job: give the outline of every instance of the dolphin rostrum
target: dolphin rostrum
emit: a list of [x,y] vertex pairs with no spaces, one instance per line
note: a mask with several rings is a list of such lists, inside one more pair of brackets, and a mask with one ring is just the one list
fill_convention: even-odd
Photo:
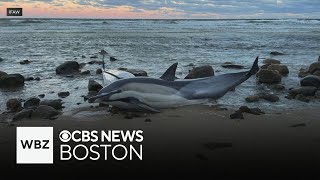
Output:
[[225,74],[211,77],[188,80],[170,81],[152,78],[145,78],[147,77],[122,79],[112,83],[99,91],[98,95],[89,99],[89,103],[96,102],[102,102],[122,109],[138,111],[144,111],[159,112],[158,109],[165,108],[176,107],[186,105],[203,103],[210,99],[216,99],[220,98],[253,75],[256,74],[259,69],[258,62],[258,56],[249,71]]

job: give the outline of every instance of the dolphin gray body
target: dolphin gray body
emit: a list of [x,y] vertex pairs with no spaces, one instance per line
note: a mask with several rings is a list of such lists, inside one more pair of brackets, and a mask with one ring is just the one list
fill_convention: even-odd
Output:
[[229,91],[248,79],[259,70],[258,63],[258,57],[257,57],[250,70],[244,72],[232,73],[204,78],[188,80],[169,81],[160,79],[150,78],[142,77],[144,78],[131,78],[119,80],[105,87],[99,91],[98,95],[89,99],[89,103],[96,102],[102,102],[123,109],[137,111],[144,111],[159,112],[159,109],[182,106],[186,105],[203,103],[208,101],[208,99],[218,99],[225,95]]

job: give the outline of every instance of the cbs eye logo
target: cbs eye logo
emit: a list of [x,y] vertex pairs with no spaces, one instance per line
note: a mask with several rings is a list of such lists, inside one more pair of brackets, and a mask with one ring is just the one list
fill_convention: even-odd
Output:
[[61,141],[66,143],[66,142],[70,141],[71,137],[71,133],[68,131],[66,130],[64,130],[60,132],[59,137]]

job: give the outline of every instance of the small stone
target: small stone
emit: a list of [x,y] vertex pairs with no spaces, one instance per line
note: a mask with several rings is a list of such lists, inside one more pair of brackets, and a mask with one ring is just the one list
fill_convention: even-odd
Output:
[[85,70],[87,71],[83,71],[79,74],[83,75],[87,75],[90,74],[90,70]]
[[246,102],[252,103],[253,102],[258,102],[260,98],[259,97],[258,95],[253,95],[249,96],[245,98]]
[[34,80],[34,77],[29,77],[25,78],[25,81],[30,81]]
[[20,61],[20,64],[25,65],[23,64],[28,64],[32,61],[26,60],[22,60],[24,61]]
[[20,100],[19,100],[15,98],[13,99],[9,99],[6,103],[7,110],[12,111],[10,112],[15,112],[19,110],[21,108],[21,104]]
[[309,72],[306,70],[302,68],[299,70],[298,77],[303,78],[309,75]]
[[250,108],[247,106],[241,106],[239,109],[240,112],[244,112],[249,113],[250,112]]
[[239,111],[238,111],[234,112],[234,113],[230,115],[230,119],[244,119],[244,118],[243,114]]
[[60,114],[59,111],[58,111],[52,107],[44,105],[40,105],[40,107],[39,105],[33,113],[32,112],[32,117],[36,117],[40,118],[49,119]]
[[12,119],[14,121],[18,121],[23,119],[27,119],[31,118],[32,114],[34,111],[35,110],[29,109],[23,109],[23,110],[14,115]]
[[192,63],[190,63],[186,66],[196,66]]
[[300,80],[300,85],[303,86],[311,86],[315,87],[320,88],[320,77],[315,75],[309,75]]
[[280,52],[274,51],[270,52],[270,55],[275,55],[273,56],[280,55],[285,55],[285,54]]
[[266,100],[270,102],[275,102],[279,101],[279,97],[277,95],[266,93],[260,93],[258,96],[262,99]]
[[285,90],[285,86],[281,84],[274,84],[276,85],[272,85],[271,88],[277,90],[282,91],[280,90]]
[[308,102],[306,103],[310,102],[310,99],[309,98],[302,94],[299,94],[295,96],[295,99],[303,102]]
[[294,97],[299,94],[301,94],[305,96],[314,96],[316,91],[317,91],[317,88],[316,87],[308,86],[302,86],[304,87],[294,88],[289,90],[289,94]]
[[45,99],[41,101],[40,104],[40,105],[44,105],[52,107],[57,110],[61,110],[62,108],[62,101],[58,99],[52,100]]
[[58,95],[59,97],[64,98],[68,97],[70,94],[71,93],[67,91],[65,92],[59,92]]
[[278,71],[281,75],[288,75],[289,73],[288,67],[286,65],[276,64],[272,64],[266,69],[270,70],[274,70]]
[[313,63],[309,66],[308,72],[309,71],[312,75],[316,70],[320,70],[320,61]]
[[114,57],[110,57],[110,61],[113,61],[111,62],[115,61],[119,60]]
[[91,59],[94,59],[99,57],[96,55],[90,56]]
[[86,56],[84,55],[82,55],[81,58],[86,58]]
[[40,77],[37,77],[33,80],[40,81],[41,80]]
[[102,68],[101,70],[100,68],[96,70],[96,74],[99,75],[97,74],[102,74]]
[[202,66],[193,68],[190,72],[184,79],[194,79],[208,77],[214,76],[214,71],[212,67],[213,66],[205,65],[207,66]]
[[262,83],[271,84],[275,84],[280,83],[282,78],[278,71],[270,70],[266,70],[262,69],[257,73],[256,77],[257,75],[258,82]]
[[38,95],[38,97],[43,98],[45,97],[45,94],[42,94]]
[[36,108],[38,105],[39,107],[40,99],[36,97],[32,97],[28,99],[24,102],[24,108]]
[[25,78],[20,74],[5,74],[7,75],[2,75],[0,78],[0,88],[14,88],[24,86],[24,84]]
[[78,73],[80,68],[80,66],[78,62],[74,61],[67,61],[57,67],[56,70],[56,74],[61,75],[69,75],[74,73]]
[[148,119],[145,119],[145,122],[152,122],[150,118],[146,118]]

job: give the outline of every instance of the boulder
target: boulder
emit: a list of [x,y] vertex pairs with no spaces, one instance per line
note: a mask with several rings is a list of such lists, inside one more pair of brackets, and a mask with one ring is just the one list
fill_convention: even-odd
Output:
[[88,85],[88,91],[97,91],[97,92],[101,90],[103,87],[102,85],[95,81],[91,79],[90,78]]
[[259,97],[260,98],[270,102],[275,102],[279,101],[279,97],[278,96],[274,94],[265,93],[261,93],[258,95]]
[[289,71],[287,66],[286,65],[276,64],[272,64],[266,69],[270,70],[274,70],[278,71],[281,75],[288,75]]
[[237,111],[235,112],[230,115],[230,119],[244,119],[244,117],[242,113],[243,112]]
[[320,77],[318,76],[313,75],[309,75],[300,80],[300,85],[303,86],[311,86],[315,87],[320,88]]
[[258,95],[253,95],[249,96],[245,98],[246,102],[252,103],[250,102],[256,102],[260,100],[258,99],[260,99]]
[[32,62],[28,60],[27,60],[20,61],[20,65],[21,63],[22,65],[31,63]]
[[32,117],[40,118],[49,119],[60,114],[61,113],[52,107],[44,105],[39,105],[41,106],[38,106],[32,114]]
[[32,97],[28,99],[24,102],[24,108],[37,108],[35,107],[39,106],[40,102],[40,99],[36,97]]
[[12,111],[10,112],[15,112],[17,111],[22,107],[21,104],[20,100],[19,100],[15,98],[13,99],[9,99],[6,103],[7,110]]
[[264,62],[261,63],[266,64],[278,64],[282,63],[278,60],[269,58],[262,61]]
[[256,77],[257,75],[258,82],[263,83],[272,84],[276,84],[281,82],[281,78],[282,78],[278,71],[270,70],[261,69],[257,74]]
[[270,52],[270,55],[275,55],[273,56],[279,55],[283,55],[285,54],[280,52],[274,51]]
[[2,75],[0,78],[0,88],[13,88],[23,86],[24,84],[25,79],[24,78],[21,74],[5,74],[7,75]]
[[45,97],[45,94],[39,94],[38,97],[43,98]]
[[222,68],[236,69],[243,69],[244,67],[244,66],[231,63],[232,62],[226,62],[220,66],[224,67]]
[[68,97],[70,94],[70,92],[68,91],[64,92],[59,92],[58,95],[59,97],[64,98]]
[[268,67],[272,64],[265,64],[261,66],[260,65],[260,69],[268,69]]
[[303,102],[310,102],[310,98],[302,94],[299,94],[295,96],[295,99]]
[[309,66],[309,70],[308,68],[309,73],[313,74],[316,70],[320,70],[320,61],[313,63]]
[[308,86],[304,86],[302,87],[294,88],[289,90],[289,94],[294,97],[298,95],[299,94],[301,94],[305,96],[314,96],[316,91],[317,91],[317,88],[316,87]]
[[58,99],[54,100],[50,100],[46,99],[44,101],[43,99],[40,103],[40,105],[44,105],[49,106],[57,110],[61,110],[62,108],[62,101]]
[[23,110],[15,114],[12,119],[14,121],[18,121],[23,119],[27,119],[31,118],[32,114],[34,111],[35,110],[29,109],[23,109]]
[[202,66],[193,68],[185,78],[186,79],[194,79],[207,77],[214,76],[214,71],[212,67],[213,66],[206,65],[204,66]]
[[312,75],[320,76],[320,70],[317,70],[313,72]]
[[308,74],[309,76],[309,72],[306,70],[302,68],[299,70],[298,77],[303,78],[307,76]]
[[4,76],[2,75],[7,75],[7,73],[2,71],[0,71],[0,77]]
[[67,61],[57,67],[56,70],[56,74],[63,75],[77,73],[79,72],[80,66],[78,62],[74,61]]

